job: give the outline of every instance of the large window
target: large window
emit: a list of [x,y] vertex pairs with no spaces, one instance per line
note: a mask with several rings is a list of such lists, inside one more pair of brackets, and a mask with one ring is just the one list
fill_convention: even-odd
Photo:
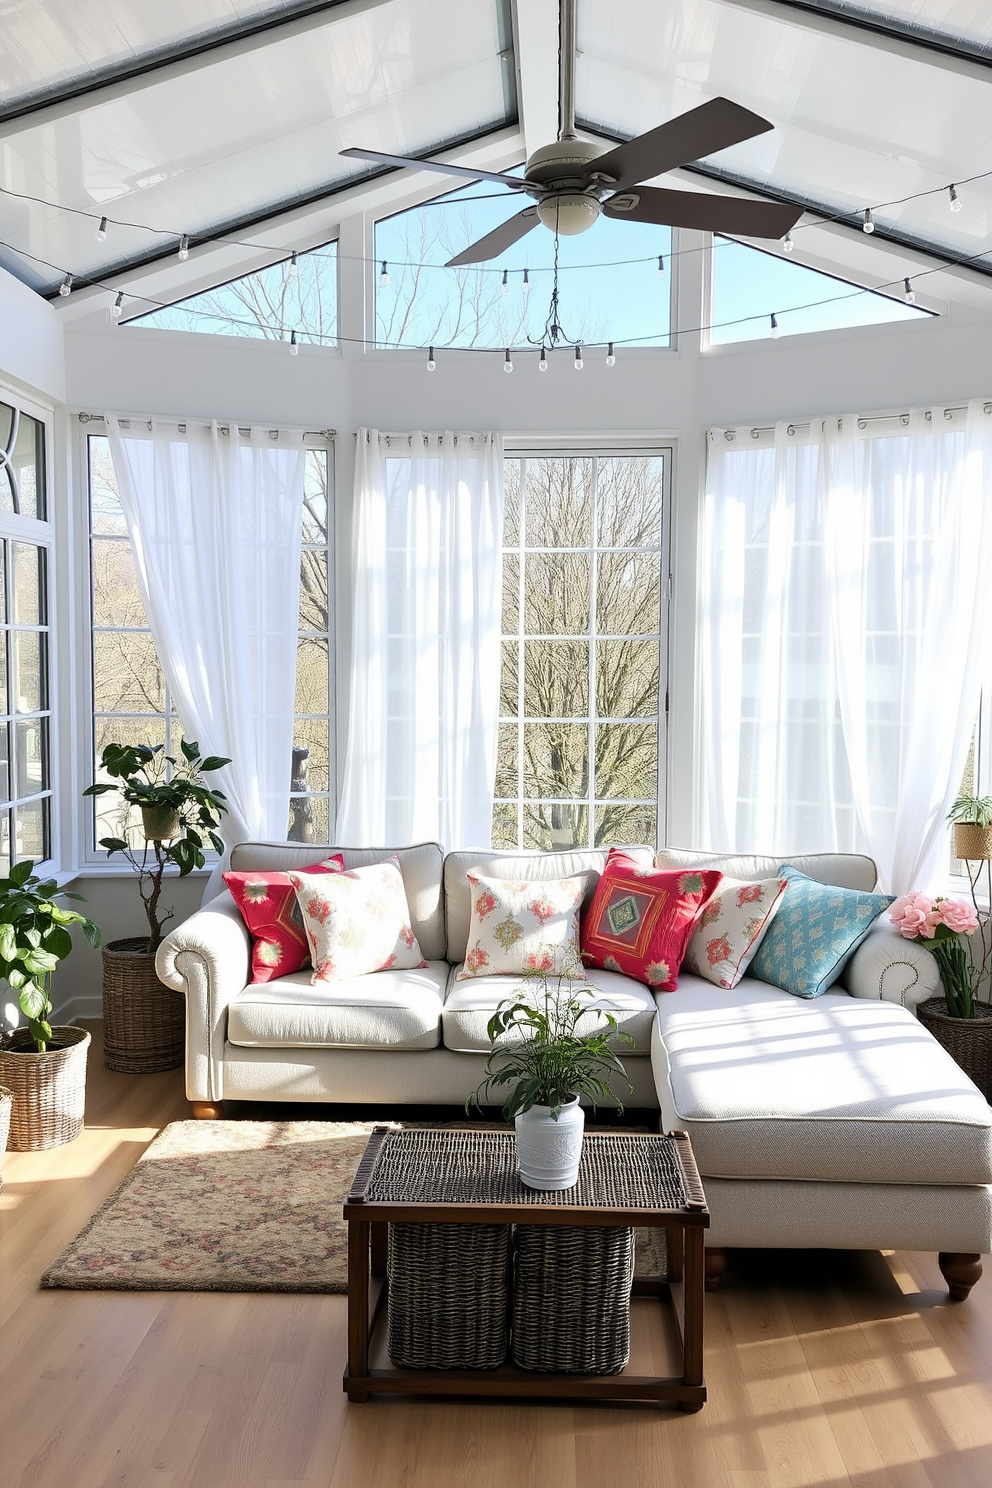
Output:
[[46,424],[5,392],[0,399],[0,873],[6,874],[12,862],[24,859],[47,860],[52,856],[51,702],[50,665],[51,621],[49,605],[53,534],[47,519]]
[[493,843],[500,847],[542,848],[656,842],[659,836],[664,748],[664,644],[668,459],[659,454],[524,455],[507,459],[501,705]]
[[[93,653],[93,770],[107,742],[162,744],[170,756],[178,750],[182,727],[163,677],[142,602],[106,436],[88,436],[91,548]],[[329,827],[329,795],[332,771],[330,711],[333,694],[329,625],[332,565],[330,561],[331,453],[325,442],[307,449],[293,760],[288,835],[291,840],[327,842]],[[96,798],[95,838],[117,834],[122,824],[114,813],[113,797]]]

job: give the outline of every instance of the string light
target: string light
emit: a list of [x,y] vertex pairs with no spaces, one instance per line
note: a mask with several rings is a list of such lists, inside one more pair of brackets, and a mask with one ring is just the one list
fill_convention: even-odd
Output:
[[956,188],[955,184],[952,183],[949,187],[949,208],[952,212],[957,213],[961,211],[963,205]]
[[508,278],[508,270],[504,269],[502,274],[501,289],[501,296],[507,296],[509,291]]
[[529,272],[525,267],[523,271],[522,292],[525,295],[529,294],[530,289]]
[[385,287],[389,285],[390,281],[387,262],[386,260],[382,260],[379,278],[379,283],[380,287]]
[[576,345],[574,355],[574,367],[576,371],[581,371],[584,365],[582,355],[581,345]]
[[105,242],[107,238],[107,232],[108,220],[106,216],[101,216],[99,225],[95,234],[96,241],[101,242]]
[[123,291],[119,291],[117,296],[110,310],[110,314],[113,319],[118,320],[121,318],[124,296]]
[[875,226],[873,216],[872,208],[866,208],[864,211],[862,228],[866,234],[872,234],[875,230]]
[[778,339],[780,332],[776,314],[772,313],[770,317],[770,334],[772,339]]
[[510,374],[513,370],[513,364],[512,362],[509,348],[505,348],[504,357],[504,372]]
[[435,362],[434,347],[432,346],[428,348],[427,370],[431,372],[435,371],[436,364]]
[[538,363],[539,371],[544,372],[548,371],[548,364],[546,347],[542,344],[539,365]]
[[606,363],[607,367],[614,367],[616,359],[614,351],[614,344],[611,340],[608,344],[606,359]]
[[189,256],[189,236],[184,233],[181,237],[178,252],[178,257],[179,261],[183,262],[187,260]]
[[287,275],[290,277],[297,277],[299,273],[298,260],[298,253],[293,249],[287,269]]
[[794,249],[794,242],[791,230],[788,230],[783,240],[783,249],[786,254],[791,254]]
[[298,355],[299,348],[297,340],[297,334],[294,328],[291,333],[289,349],[289,353],[292,357]]
[[73,275],[70,273],[66,273],[62,282],[59,287],[58,293],[62,297],[68,297],[71,293],[73,282]]
[[666,269],[665,271],[664,255],[659,253],[657,264],[657,277],[662,278],[665,276]]
[[910,278],[906,277],[904,280],[904,302],[911,305],[916,303],[916,296]]

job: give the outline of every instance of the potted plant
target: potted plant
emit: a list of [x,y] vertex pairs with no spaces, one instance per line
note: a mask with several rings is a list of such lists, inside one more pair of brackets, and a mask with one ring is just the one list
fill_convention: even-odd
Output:
[[131,1073],[147,1073],[176,1067],[184,1061],[185,1017],[183,998],[158,982],[154,957],[173,912],[164,913],[160,906],[164,875],[170,864],[181,878],[205,864],[205,841],[222,853],[223,844],[216,830],[226,809],[225,796],[205,783],[202,776],[231,762],[220,756],[201,757],[198,743],[182,740],[179,758],[164,754],[164,746],[107,744],[101,758],[101,768],[110,779],[89,786],[84,796],[118,795],[123,822],[135,806],[143,816],[139,843],[131,840],[139,835],[135,826],[122,828],[128,835],[101,838],[99,844],[112,856],[120,852],[137,875],[138,889],[148,925],[148,935],[112,941],[104,947],[103,1005],[105,1062],[110,1069]]
[[41,879],[33,873],[33,863],[29,860],[12,865],[8,877],[0,880],[0,977],[16,992],[19,1009],[27,1020],[27,1027],[14,1029],[0,1040],[0,1084],[12,1093],[9,1145],[15,1150],[36,1150],[68,1142],[80,1132],[84,1117],[86,1056],[91,1034],[74,1026],[52,1027],[50,1022],[52,979],[59,964],[74,946],[68,927],[77,923],[91,946],[100,945],[100,929],[84,916],[57,903],[58,898],[80,898],[60,890],[54,879]]
[[954,855],[965,862],[992,860],[992,796],[979,797],[967,792],[961,792],[953,803],[947,819],[954,827]]
[[[493,1088],[507,1087],[502,1116],[515,1122],[519,1174],[524,1185],[543,1190],[571,1188],[577,1182],[584,1126],[580,1095],[588,1097],[595,1108],[598,1100],[611,1100],[622,1111],[622,1102],[609,1085],[610,1076],[627,1074],[613,1047],[617,1042],[632,1042],[630,1035],[618,1032],[615,1016],[602,1009],[589,1010],[590,989],[572,986],[565,972],[553,983],[546,973],[537,972],[530,986],[499,1002],[486,1031],[493,1047],[486,1064],[486,1077],[466,1101],[466,1112]],[[592,1030],[579,1032],[579,1019],[592,1010],[600,1020]]]

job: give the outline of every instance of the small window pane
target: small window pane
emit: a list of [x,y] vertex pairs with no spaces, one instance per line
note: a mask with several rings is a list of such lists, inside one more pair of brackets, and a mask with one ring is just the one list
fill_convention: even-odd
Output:
[[589,705],[588,677],[589,647],[586,641],[563,641],[534,640],[525,642],[524,715],[531,718],[574,718],[587,716]]
[[493,847],[501,849],[512,849],[518,847],[518,824],[517,807],[515,803],[505,803],[497,802],[494,808],[492,842]]
[[651,806],[627,804],[620,802],[596,806],[595,814],[595,844],[599,846],[620,845],[641,845],[652,846],[658,842],[658,820],[656,807]]
[[527,547],[587,547],[592,539],[592,459],[560,459],[528,460],[525,493],[525,532]]
[[94,538],[92,542],[92,592],[94,625],[101,627],[105,626],[147,629],[147,618],[138,584],[130,542],[106,538]]
[[587,846],[588,820],[588,807],[579,804],[549,801],[538,805],[527,805],[523,812],[523,844],[525,848],[543,850],[559,850]]
[[10,405],[0,401],[0,449],[6,450],[9,444],[10,434],[12,428],[14,411]]
[[12,633],[15,660],[14,685],[16,711],[23,713],[37,712],[47,706],[47,688],[44,670],[47,637],[43,633],[35,631],[16,631]]
[[0,725],[0,801],[9,802],[10,798],[9,738],[10,725],[3,721]]
[[9,632],[3,630],[0,634],[0,714],[6,715],[10,712],[7,685],[7,649]]
[[588,794],[589,732],[585,724],[525,723],[523,727],[525,766],[524,793],[529,796],[554,798],[584,796]]
[[11,865],[10,851],[11,833],[11,816],[9,811],[4,811],[0,816],[0,874],[7,876]]
[[11,458],[12,471],[19,493],[21,515],[45,521],[44,426],[37,420],[22,412]]
[[323,450],[308,449],[306,453],[305,474],[305,498],[303,522],[303,543],[310,544],[326,545],[328,537],[327,519],[327,452]]
[[660,585],[658,554],[608,553],[600,556],[598,564],[597,611],[597,629],[603,635],[653,634],[658,631],[660,619]]
[[502,641],[501,652],[502,659],[501,672],[501,690],[500,711],[502,715],[516,714],[518,702],[519,641]]
[[15,623],[23,625],[39,625],[47,622],[46,570],[46,554],[44,550],[34,545],[16,542],[12,544],[13,566],[14,609],[13,618]]
[[101,713],[145,714],[165,711],[166,690],[153,640],[148,633],[123,631],[95,631],[93,637],[93,672],[94,706]]
[[504,473],[504,517],[503,540],[505,548],[514,548],[519,546],[519,507],[520,461],[510,461],[505,464]]
[[13,478],[11,468],[4,462],[0,467],[0,511],[13,514],[16,510]]
[[600,547],[658,547],[661,542],[662,530],[664,461],[656,458],[602,459],[599,466],[598,543]]
[[525,634],[557,634],[584,635],[589,629],[589,592],[591,564],[589,555],[580,553],[540,553],[527,555],[525,570]]
[[94,534],[127,536],[126,524],[118,493],[116,479],[112,463],[109,440],[103,436],[90,436],[88,441],[90,464],[91,527]]
[[18,860],[28,859],[42,861],[50,857],[50,833],[49,829],[50,799],[46,797],[40,800],[22,803],[15,808],[17,856]]
[[498,747],[496,780],[494,793],[496,797],[515,797],[517,793],[518,752],[519,744],[519,725],[515,724],[500,724],[498,731]]
[[[294,730],[294,762],[297,767],[291,787],[295,791],[326,792],[329,788],[329,727],[326,717],[313,719],[297,718]],[[296,750],[307,750],[306,757],[296,755]]]
[[16,736],[16,771],[17,793],[21,797],[36,794],[47,787],[47,719],[32,719],[28,721],[20,721],[15,724]]
[[329,711],[328,647],[325,640],[300,639],[297,650],[297,668],[295,714],[321,714],[326,718]]
[[659,707],[659,649],[656,641],[606,640],[596,644],[596,679],[597,713],[598,717],[650,717],[657,714]]
[[655,724],[597,724],[595,736],[596,762],[596,794],[600,799],[619,798],[655,799],[657,793],[658,753],[658,730]]
[[328,632],[328,597],[330,592],[328,582],[327,549],[305,549],[302,554],[299,629],[303,632]]

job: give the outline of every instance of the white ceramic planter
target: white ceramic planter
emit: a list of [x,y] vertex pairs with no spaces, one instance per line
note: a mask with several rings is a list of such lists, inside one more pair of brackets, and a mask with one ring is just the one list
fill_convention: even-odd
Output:
[[521,1180],[528,1187],[544,1190],[560,1190],[572,1187],[577,1182],[584,1127],[584,1113],[576,1096],[561,1108],[558,1120],[554,1119],[550,1107],[536,1105],[515,1117],[518,1168]]

